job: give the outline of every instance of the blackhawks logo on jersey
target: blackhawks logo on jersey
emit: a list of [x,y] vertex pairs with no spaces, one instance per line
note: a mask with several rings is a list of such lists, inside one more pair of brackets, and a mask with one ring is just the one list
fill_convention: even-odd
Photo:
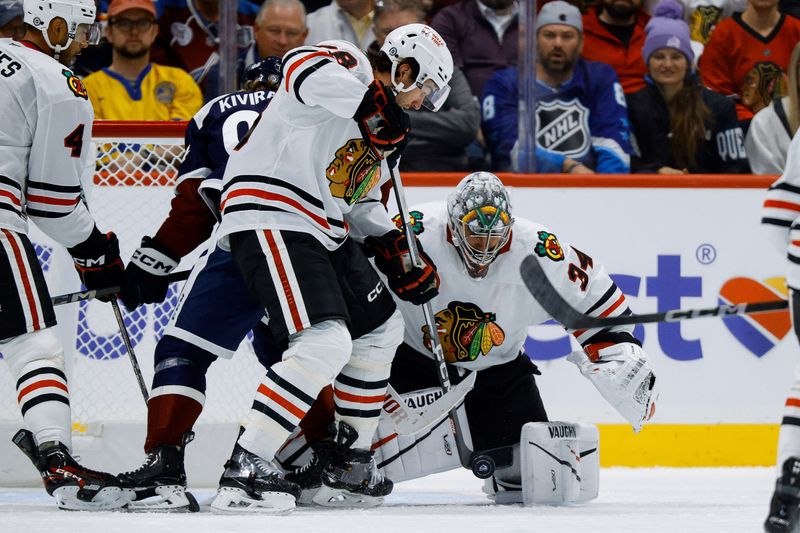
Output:
[[544,231],[538,231],[538,237],[541,242],[537,243],[534,250],[537,255],[541,257],[547,257],[554,261],[560,261],[564,259],[564,253],[562,248],[555,235]]
[[362,139],[351,139],[336,151],[335,157],[328,166],[326,172],[331,192],[334,197],[343,199],[348,205],[353,205],[365,196],[379,181],[381,176],[380,161],[369,148],[366,142]]
[[85,87],[80,79],[76,76],[68,69],[63,69],[62,74],[66,77],[67,85],[70,91],[76,96],[84,99],[88,99],[88,93]]
[[[495,313],[484,312],[476,304],[453,301],[448,304],[447,308],[437,312],[435,316],[439,337],[446,361],[450,363],[457,362],[474,361],[480,355],[486,356],[494,346],[499,346],[505,341],[505,333],[497,323]],[[423,342],[430,350],[431,346],[431,338],[429,329],[426,325],[421,328],[423,333]]]
[[[424,226],[423,222],[424,214],[417,210],[409,211],[409,224],[414,234],[418,235],[424,232]],[[403,222],[399,213],[393,217],[393,221],[398,229],[403,230]]]

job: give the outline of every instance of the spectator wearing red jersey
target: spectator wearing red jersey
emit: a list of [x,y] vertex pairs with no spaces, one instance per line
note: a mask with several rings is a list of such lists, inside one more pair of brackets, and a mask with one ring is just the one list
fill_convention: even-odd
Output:
[[780,13],[778,9],[778,0],[749,0],[744,12],[735,14],[719,23],[706,46],[699,63],[700,74],[705,85],[716,92],[735,98],[737,105],[737,115],[745,131],[754,114],[764,108],[776,97],[786,95],[786,72],[793,48],[800,39],[800,21]]
[[463,0],[458,3],[442,9],[434,16],[431,25],[444,39],[453,57],[454,65],[462,70],[467,78],[473,95],[478,98],[482,96],[485,83],[496,70],[517,65],[519,40],[518,18],[518,6],[516,0]]
[[588,60],[606,63],[614,69],[627,95],[645,87],[644,75],[648,72],[641,52],[645,41],[645,27],[650,17],[643,9],[641,0],[601,0],[583,16],[584,42],[582,57]]

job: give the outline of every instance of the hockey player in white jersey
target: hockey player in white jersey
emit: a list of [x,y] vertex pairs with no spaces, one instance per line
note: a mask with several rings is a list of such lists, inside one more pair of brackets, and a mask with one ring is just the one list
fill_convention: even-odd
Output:
[[56,320],[50,297],[34,248],[27,236],[29,220],[69,250],[84,286],[91,290],[120,284],[123,271],[116,235],[100,233],[82,198],[81,178],[90,150],[93,112],[83,85],[67,66],[99,33],[94,25],[95,7],[93,0],[24,0],[24,19],[27,29],[24,41],[0,40],[0,220],[0,349],[16,382],[19,403],[25,427],[16,434],[13,441],[28,455],[40,473],[48,493],[54,496],[60,509],[95,510],[120,508],[128,502],[115,477],[82,467],[71,456],[71,415],[62,348],[53,331]]
[[[791,313],[794,331],[800,341],[800,215],[800,134],[794,136],[788,150],[785,170],[780,178],[770,187],[764,202],[762,222],[764,228],[768,230],[770,239],[787,258],[785,267]],[[800,531],[800,363],[796,368],[793,382],[786,400],[779,433],[777,454],[778,476],[768,515],[764,525],[766,531],[771,533]]]
[[212,508],[218,511],[286,512],[293,508],[299,487],[282,479],[273,457],[325,386],[334,382],[337,429],[336,444],[322,471],[322,485],[315,501],[322,505],[376,505],[392,490],[392,482],[378,473],[369,448],[377,426],[395,350],[402,339],[403,322],[392,298],[352,237],[375,236],[375,248],[392,258],[385,264],[390,288],[402,299],[421,304],[435,295],[438,282],[434,265],[406,268],[407,248],[380,201],[380,185],[389,179],[389,165],[396,166],[409,126],[403,108],[438,107],[447,95],[454,64],[443,39],[427,25],[411,24],[390,32],[382,49],[391,63],[391,88],[374,80],[372,67],[362,52],[344,41],[328,41],[295,49],[283,56],[283,79],[274,99],[228,162],[223,180],[220,243],[229,246],[248,287],[268,313],[271,333],[284,351],[282,361],[272,366],[258,387],[253,405],[223,476]]

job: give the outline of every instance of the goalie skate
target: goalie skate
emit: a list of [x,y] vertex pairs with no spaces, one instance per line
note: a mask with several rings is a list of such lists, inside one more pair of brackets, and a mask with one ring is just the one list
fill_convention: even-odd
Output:
[[184,466],[184,456],[185,446],[194,439],[193,431],[183,435],[181,446],[169,445],[162,445],[150,451],[141,467],[133,471],[120,474],[119,479],[123,488],[129,493],[131,500],[128,510],[136,512],[198,512],[199,506],[193,495],[186,491],[187,482]]
[[117,478],[107,473],[91,470],[81,466],[70,454],[65,445],[58,442],[46,442],[37,447],[31,431],[22,429],[13,438],[13,442],[26,454],[40,472],[46,491],[55,498],[59,509],[77,511],[89,511],[112,510],[124,508],[129,502],[129,495],[121,488]]
[[393,483],[378,470],[371,451],[350,448],[358,436],[356,430],[344,422],[340,421],[336,444],[329,460],[322,470],[320,487],[311,500],[318,505],[329,507],[350,507],[367,508],[381,505],[385,496],[392,492]]
[[222,513],[287,514],[295,508],[295,503],[301,492],[299,486],[282,478],[282,471],[271,461],[265,460],[241,447],[237,442],[231,457],[227,462],[219,486],[217,494],[211,505],[212,512]]

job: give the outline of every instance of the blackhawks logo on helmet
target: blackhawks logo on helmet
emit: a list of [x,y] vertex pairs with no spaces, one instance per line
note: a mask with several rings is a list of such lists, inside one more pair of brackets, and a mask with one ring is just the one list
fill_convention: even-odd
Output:
[[[480,355],[486,356],[494,346],[499,346],[505,341],[505,334],[501,327],[496,323],[496,314],[482,311],[476,304],[454,301],[448,304],[447,308],[437,312],[435,316],[439,337],[447,363],[474,361]],[[423,333],[423,342],[430,350],[431,346],[431,338],[429,329],[426,325],[421,328]]]
[[71,71],[67,69],[63,69],[62,74],[66,77],[67,85],[70,91],[76,96],[84,99],[88,99],[88,93],[85,87],[80,79],[76,76]]
[[329,164],[326,170],[327,177],[330,182],[329,186],[333,196],[344,200],[347,204],[352,205],[361,199],[379,182],[381,175],[380,162],[363,139],[351,139],[336,151],[334,159]]
[[545,231],[538,231],[538,237],[541,242],[537,243],[534,250],[537,255],[541,257],[547,257],[554,261],[560,261],[564,259],[564,253],[562,248],[555,235]]
[[[416,209],[409,212],[409,226],[411,227],[414,234],[418,235],[424,232],[424,226],[423,222],[424,214]],[[393,221],[398,229],[403,230],[403,222],[399,213],[393,217]]]

